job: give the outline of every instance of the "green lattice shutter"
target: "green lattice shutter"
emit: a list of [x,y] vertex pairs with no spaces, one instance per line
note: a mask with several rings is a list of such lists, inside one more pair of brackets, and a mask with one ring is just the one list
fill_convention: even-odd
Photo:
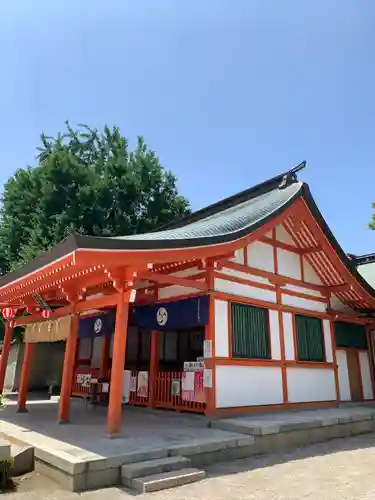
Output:
[[366,332],[365,327],[361,325],[344,322],[335,322],[335,339],[337,347],[367,349],[367,345]]
[[232,303],[231,308],[232,342],[232,355],[236,358],[253,358],[270,359],[269,329],[268,310],[244,304]]
[[325,361],[325,354],[322,321],[318,318],[301,315],[295,315],[295,319],[297,343],[298,360],[305,361],[314,361],[321,362]]

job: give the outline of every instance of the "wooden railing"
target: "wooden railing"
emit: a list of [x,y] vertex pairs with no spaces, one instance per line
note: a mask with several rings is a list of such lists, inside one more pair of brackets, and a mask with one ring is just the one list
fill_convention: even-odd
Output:
[[[183,372],[158,372],[156,379],[154,401],[155,407],[181,411],[189,411],[199,413],[204,412],[205,406],[204,397],[201,396],[201,401],[193,400],[184,400],[182,392],[182,380]],[[202,396],[205,393],[202,390]]]
[[[81,367],[76,370],[74,376],[72,388],[72,396],[83,397],[88,397],[91,393],[91,385],[88,381],[91,379],[96,379],[101,376],[100,370],[96,368],[86,367]],[[110,376],[110,372],[109,371],[105,374],[105,378],[109,380]],[[88,377],[86,382],[85,377]]]
[[136,379],[135,387],[135,391],[130,391],[129,394],[129,403],[130,405],[139,406],[148,406],[149,404],[149,398],[150,384],[148,387],[148,391],[147,396],[139,396],[138,393],[138,371],[131,371],[131,377]]
[[[154,390],[153,406],[156,408],[161,408],[179,411],[187,411],[199,413],[203,413],[205,408],[203,383],[199,394],[194,394],[194,398],[185,398],[182,391],[182,382],[183,372],[158,372],[156,376],[153,389],[151,388],[149,379],[148,393],[146,397],[138,394],[138,371],[132,371],[131,375],[136,382],[133,386],[134,390],[129,392],[129,400],[128,404],[136,406],[149,406],[150,398],[150,391]],[[84,376],[89,375],[93,378],[100,377],[100,370],[87,367],[80,367],[76,372],[74,376],[72,392],[72,396],[85,397],[89,397],[91,388],[89,383],[80,383],[80,379],[84,382]],[[107,372],[106,377],[110,378],[110,372]]]

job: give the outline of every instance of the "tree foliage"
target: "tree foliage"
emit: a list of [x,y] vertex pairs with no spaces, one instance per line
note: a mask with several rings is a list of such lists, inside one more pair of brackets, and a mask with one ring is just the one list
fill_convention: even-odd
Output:
[[147,147],[140,136],[134,149],[130,150],[127,139],[121,135],[117,127],[110,128],[106,126],[102,132],[81,124],[76,131],[66,121],[66,131],[55,138],[42,134],[37,166],[33,168],[20,169],[5,183],[0,212],[0,270],[2,274],[16,268],[58,242],[72,232],[90,235],[107,236],[128,235],[150,231],[189,212],[189,205],[186,199],[178,194],[175,175],[162,167],[156,154]]
[[369,228],[373,230],[375,230],[375,203],[372,203],[372,209],[374,210],[372,215],[372,219],[370,223],[369,224]]

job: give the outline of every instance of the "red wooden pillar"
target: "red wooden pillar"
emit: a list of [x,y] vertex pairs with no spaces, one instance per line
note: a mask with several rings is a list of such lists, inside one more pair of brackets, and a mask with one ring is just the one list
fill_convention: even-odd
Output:
[[[211,342],[211,358],[205,360],[205,368],[211,371],[211,375],[212,387],[206,388],[205,392],[206,396],[206,402],[205,415],[209,418],[214,418],[216,411],[216,393],[215,380],[216,376],[215,349],[215,299],[211,294],[209,297],[209,318],[208,323],[205,328],[205,340]],[[207,263],[206,281],[211,292],[214,288],[214,267],[212,263]]]
[[155,404],[156,386],[157,379],[159,368],[159,332],[154,329],[151,333],[150,359],[150,370],[149,393],[149,406],[153,408]]
[[110,389],[108,413],[108,420],[107,427],[110,435],[114,435],[120,432],[121,428],[122,414],[122,396],[125,360],[126,356],[126,351],[127,331],[128,321],[129,303],[131,291],[120,290],[116,313],[116,321],[114,338],[112,364],[110,384]]
[[75,364],[77,344],[79,320],[79,315],[73,314],[70,328],[70,332],[66,342],[61,390],[58,411],[58,419],[59,423],[69,423],[70,402]]
[[17,412],[22,413],[27,412],[26,404],[29,384],[29,378],[32,360],[35,349],[36,344],[32,343],[25,343],[24,354],[20,384],[20,388],[18,398],[18,403]]
[[9,355],[12,338],[13,333],[13,329],[14,328],[10,327],[9,321],[6,321],[5,333],[1,356],[0,357],[0,394],[2,394],[4,386],[6,371]]

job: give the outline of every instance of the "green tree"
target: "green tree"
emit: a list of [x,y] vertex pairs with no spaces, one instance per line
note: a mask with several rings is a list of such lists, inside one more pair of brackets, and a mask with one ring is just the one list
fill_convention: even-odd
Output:
[[117,127],[110,128],[106,126],[102,132],[81,124],[76,131],[66,121],[66,132],[54,138],[42,134],[37,166],[20,169],[5,183],[0,212],[0,270],[2,274],[18,267],[58,242],[73,231],[89,235],[112,236],[127,235],[150,231],[189,212],[189,202],[178,194],[175,175],[162,167],[156,153],[148,148],[140,136],[134,149],[130,150],[127,139],[121,135]]

